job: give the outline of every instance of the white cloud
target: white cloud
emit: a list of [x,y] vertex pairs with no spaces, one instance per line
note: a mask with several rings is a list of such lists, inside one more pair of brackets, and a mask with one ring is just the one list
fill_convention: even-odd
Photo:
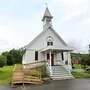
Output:
[[68,6],[72,8],[73,7],[79,6],[84,3],[88,1],[89,0],[64,0],[62,1],[68,5]]
[[[89,43],[89,40],[90,36],[88,32],[90,32],[90,23],[87,14],[89,11],[88,4],[88,0],[47,0],[42,0],[38,1],[34,0],[33,1],[25,0],[27,1],[21,0],[9,0],[8,9],[8,13],[6,12],[8,14],[3,13],[5,15],[0,15],[0,44],[1,48],[0,49],[5,50],[8,48],[21,47],[27,44],[28,43],[42,31],[42,23],[41,21],[45,6],[44,3],[47,1],[49,9],[50,9],[52,15],[55,16],[54,19],[54,27],[55,27],[57,32],[61,35],[62,35],[66,42],[67,40],[67,42],[72,38],[74,38],[77,42],[81,42],[80,43],[79,45],[84,44],[84,45]],[[85,34],[83,38],[83,34],[86,33],[86,36]],[[2,8],[0,8],[0,9],[4,12]],[[87,33],[86,31],[87,29]]]
[[53,0],[52,2],[50,1],[52,0],[48,1],[50,4],[50,2],[54,4],[56,5],[60,5],[60,3],[66,5],[68,7],[75,8],[73,7],[78,7],[79,5],[79,8],[82,4],[86,5],[84,4],[88,3],[88,0]]
[[61,19],[62,22],[61,23],[71,20],[76,17],[83,15],[81,14],[86,14],[86,17],[88,17],[88,15],[87,8],[86,8],[82,10],[78,10],[75,12],[68,13],[67,15],[63,16],[62,21]]

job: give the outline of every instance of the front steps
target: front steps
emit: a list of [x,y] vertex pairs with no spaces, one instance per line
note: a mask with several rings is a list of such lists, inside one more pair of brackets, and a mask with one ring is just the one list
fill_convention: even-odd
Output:
[[52,71],[51,78],[54,80],[59,80],[68,79],[72,79],[73,78],[72,74],[68,71],[62,66],[52,66]]

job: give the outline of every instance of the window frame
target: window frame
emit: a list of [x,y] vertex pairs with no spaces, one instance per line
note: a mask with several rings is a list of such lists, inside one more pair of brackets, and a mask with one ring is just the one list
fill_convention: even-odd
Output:
[[35,51],[35,61],[38,61],[38,51]]
[[47,39],[47,46],[53,46],[53,37],[49,36]]

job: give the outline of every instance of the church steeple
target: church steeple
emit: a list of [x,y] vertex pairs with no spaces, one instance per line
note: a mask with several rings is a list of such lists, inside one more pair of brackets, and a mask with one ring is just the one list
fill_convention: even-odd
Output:
[[52,26],[52,19],[53,17],[49,11],[49,10],[47,6],[42,20],[43,22],[43,29],[46,29]]
[[52,19],[53,17],[49,11],[48,7],[47,6],[42,20],[43,22],[45,19],[46,18]]

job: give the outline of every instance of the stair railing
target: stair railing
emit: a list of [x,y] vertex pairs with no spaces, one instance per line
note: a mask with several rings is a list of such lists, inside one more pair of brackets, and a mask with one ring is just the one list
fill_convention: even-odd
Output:
[[58,65],[60,65],[66,69],[69,73],[71,73],[68,67],[68,65],[66,65],[62,60],[58,60],[60,61]]
[[52,75],[52,68],[49,62],[50,61],[47,61],[46,66],[47,72],[48,70],[49,75]]

